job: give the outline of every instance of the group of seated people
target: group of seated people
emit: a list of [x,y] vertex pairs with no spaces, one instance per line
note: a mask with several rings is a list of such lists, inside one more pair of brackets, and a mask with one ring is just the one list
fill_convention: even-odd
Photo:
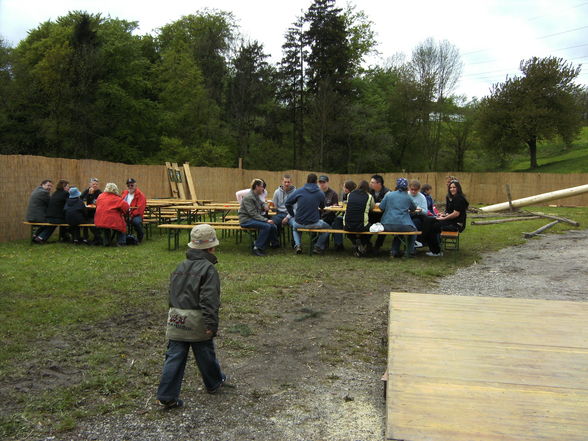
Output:
[[[130,177],[126,182],[127,188],[121,193],[115,183],[107,183],[102,192],[98,178],[90,178],[88,187],[82,192],[66,180],[59,180],[52,194],[53,182],[46,178],[31,194],[28,205],[26,220],[33,223],[68,224],[70,227],[60,227],[60,241],[92,245],[111,245],[111,234],[117,236],[116,246],[124,246],[128,243],[138,244],[144,239],[143,220],[146,203],[145,195],[139,190],[136,180]],[[45,244],[57,227],[48,225],[39,227],[33,234],[33,243]],[[133,226],[137,236],[127,235],[128,226]],[[84,224],[94,224],[94,227],[79,227]],[[90,240],[90,230],[93,236]]]
[[[438,257],[442,255],[440,239],[441,230],[462,232],[466,224],[466,212],[469,205],[458,179],[451,176],[447,179],[446,207],[443,213],[437,211],[431,195],[431,185],[422,185],[416,180],[409,181],[405,178],[398,178],[394,192],[386,188],[382,175],[373,175],[369,183],[364,179],[357,184],[352,181],[345,181],[341,195],[329,188],[329,176],[310,173],[304,186],[298,189],[293,185],[291,176],[287,174],[283,176],[281,185],[275,190],[271,203],[266,203],[267,196],[266,183],[261,179],[253,179],[250,188],[235,193],[241,205],[238,212],[240,226],[259,230],[253,249],[253,255],[266,256],[266,249],[280,247],[281,230],[286,224],[291,227],[294,250],[297,255],[302,253],[301,233],[297,229],[333,229],[359,233],[372,232],[401,232],[422,231],[421,236],[407,235],[407,257],[415,256],[415,247],[429,246],[428,256]],[[370,254],[378,254],[386,235],[377,235],[373,245],[369,234],[345,234],[352,242],[354,255],[360,257]],[[311,252],[321,255],[328,246],[330,233],[320,233]],[[400,239],[395,235],[390,252],[391,257],[401,257]],[[336,252],[344,250],[343,234],[333,233],[333,240]],[[338,212],[323,209],[330,206],[338,206],[340,201],[346,210]]]

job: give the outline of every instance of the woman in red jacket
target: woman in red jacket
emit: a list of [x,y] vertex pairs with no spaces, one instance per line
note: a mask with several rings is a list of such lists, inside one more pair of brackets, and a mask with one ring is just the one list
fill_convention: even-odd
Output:
[[[103,192],[96,201],[96,211],[94,221],[96,227],[108,230],[114,230],[118,232],[117,246],[122,246],[126,245],[126,234],[127,226],[125,220],[125,216],[129,211],[129,204],[124,201],[121,197],[117,186],[113,183],[107,183]],[[105,244],[110,244],[110,234],[106,231],[104,235],[106,239]]]

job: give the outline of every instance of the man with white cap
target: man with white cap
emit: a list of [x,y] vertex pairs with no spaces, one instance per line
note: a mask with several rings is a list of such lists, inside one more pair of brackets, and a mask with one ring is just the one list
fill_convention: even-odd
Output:
[[158,402],[166,409],[183,407],[183,401],[179,397],[186,363],[190,347],[193,352],[207,392],[211,394],[217,393],[226,381],[226,377],[223,373],[216,357],[213,339],[218,329],[218,315],[220,304],[220,278],[214,265],[218,262],[215,254],[216,248],[219,244],[214,228],[207,224],[194,226],[191,232],[191,240],[188,244],[187,257],[171,274],[169,294],[169,308],[166,334],[168,344],[163,371],[157,393]]

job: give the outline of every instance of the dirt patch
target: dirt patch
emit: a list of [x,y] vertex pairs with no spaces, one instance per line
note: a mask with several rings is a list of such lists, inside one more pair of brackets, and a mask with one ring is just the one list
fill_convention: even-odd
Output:
[[30,350],[35,355],[24,357],[29,360],[18,366],[15,372],[3,376],[0,380],[0,402],[6,403],[10,402],[12,406],[0,408],[0,415],[6,416],[25,407],[27,403],[19,402],[14,400],[15,394],[30,395],[39,394],[68,386],[73,386],[79,384],[84,380],[87,367],[83,360],[92,350],[92,346],[114,342],[126,341],[128,347],[136,350],[146,346],[146,342],[141,342],[135,331],[149,327],[161,327],[161,315],[145,312],[125,314],[90,325],[84,325],[74,328],[66,335],[58,335],[46,340],[41,340],[30,346]]
[[[394,284],[381,274],[368,275],[378,281],[371,292],[358,292],[353,285],[359,275],[351,271],[338,278],[337,289],[327,281],[313,281],[264,301],[257,312],[238,316],[238,323],[227,320],[221,324],[221,335],[216,340],[220,361],[236,388],[225,388],[217,397],[205,394],[191,356],[182,390],[186,408],[172,412],[161,412],[154,404],[160,365],[153,377],[140,408],[128,415],[96,418],[82,422],[74,432],[55,435],[46,439],[157,440],[193,439],[224,440],[379,440],[384,436],[384,401],[381,376],[385,369],[387,346],[386,337],[388,296]],[[395,277],[397,284],[407,288],[407,281]],[[159,345],[159,359],[163,360],[163,345]]]

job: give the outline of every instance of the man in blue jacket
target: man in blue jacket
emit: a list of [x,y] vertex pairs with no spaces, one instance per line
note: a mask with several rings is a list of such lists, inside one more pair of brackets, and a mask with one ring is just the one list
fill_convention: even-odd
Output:
[[[312,173],[307,176],[307,182],[305,186],[296,190],[287,199],[285,205],[290,216],[294,218],[292,225],[293,229],[293,236],[295,244],[295,250],[296,254],[302,254],[301,239],[300,233],[296,229],[301,228],[327,229],[331,226],[321,219],[319,210],[325,207],[325,198],[324,193],[317,184],[317,175]],[[322,254],[325,248],[329,237],[329,233],[322,233],[319,237],[313,250],[314,254]],[[296,204],[296,212],[293,211]]]

